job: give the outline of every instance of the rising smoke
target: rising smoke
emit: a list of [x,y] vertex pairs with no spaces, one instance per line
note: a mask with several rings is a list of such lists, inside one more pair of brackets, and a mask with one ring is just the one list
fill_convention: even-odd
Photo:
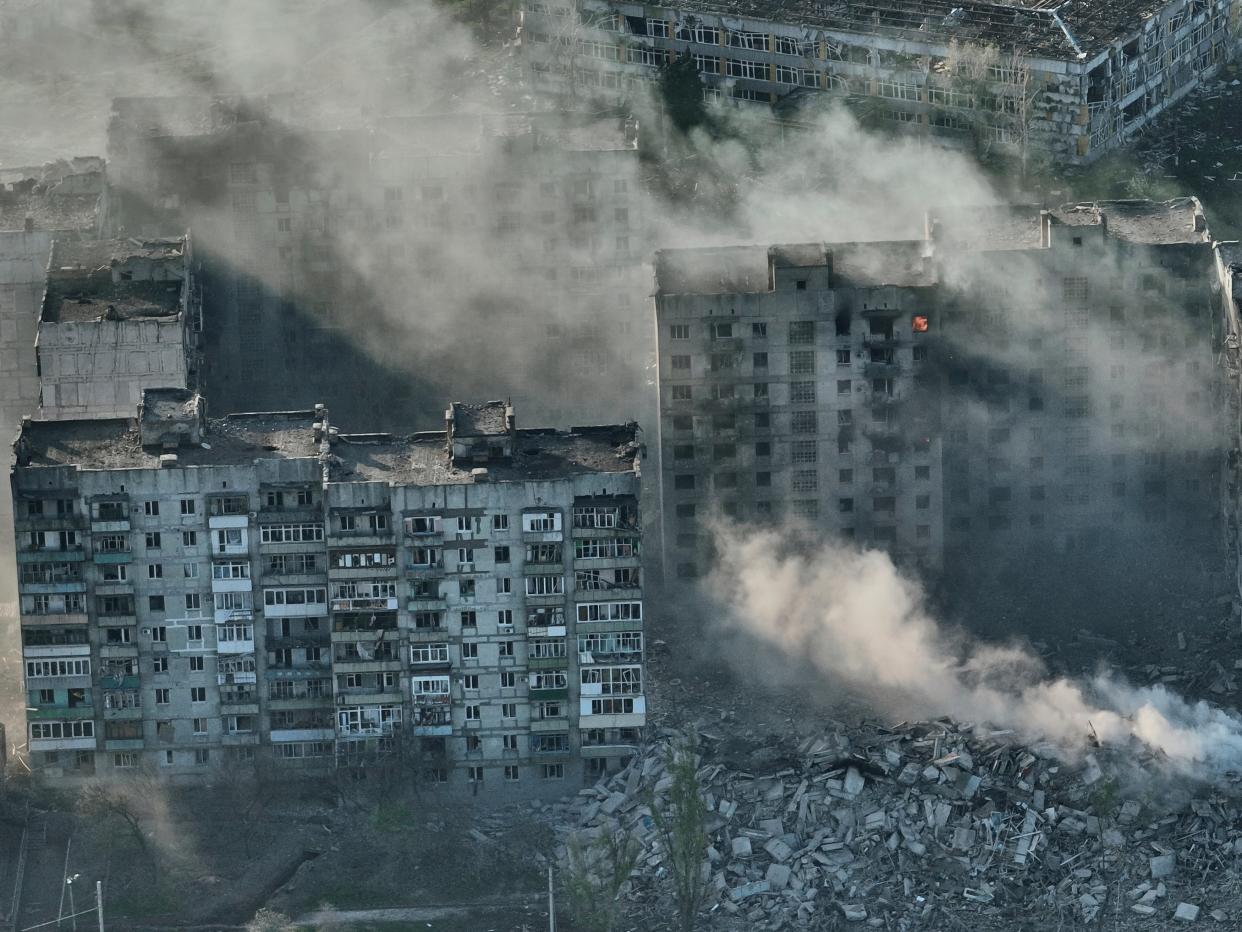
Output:
[[1049,740],[1069,759],[1077,758],[1095,742],[1105,746],[1137,745],[1156,754],[1170,769],[1184,774],[1217,775],[1242,768],[1242,719],[1204,703],[1191,703],[1160,686],[1134,687],[1105,672],[1081,681],[1051,675],[1039,658],[1024,646],[987,644],[945,629],[931,614],[920,585],[899,572],[887,555],[837,543],[811,542],[800,532],[717,527],[716,539],[720,560],[710,584],[721,605],[721,623],[775,645],[785,658],[809,661],[827,684],[858,691],[891,708],[915,708],[922,718],[946,717],[1018,732],[1024,740]]

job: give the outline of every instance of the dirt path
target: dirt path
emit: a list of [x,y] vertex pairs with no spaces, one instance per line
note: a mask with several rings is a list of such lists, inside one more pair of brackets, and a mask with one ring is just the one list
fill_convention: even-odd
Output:
[[314,928],[327,924],[350,923],[402,923],[421,922],[428,923],[479,920],[493,912],[503,912],[507,914],[526,909],[529,918],[546,920],[546,909],[539,909],[547,903],[541,895],[507,897],[503,904],[478,903],[466,906],[449,904],[414,907],[381,908],[346,910],[318,910],[296,918],[296,924]]

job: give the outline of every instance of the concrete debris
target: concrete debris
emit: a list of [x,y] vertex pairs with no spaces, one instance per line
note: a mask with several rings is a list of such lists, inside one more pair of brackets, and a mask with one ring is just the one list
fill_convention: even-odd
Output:
[[626,891],[633,919],[668,915],[668,863],[652,814],[672,785],[665,763],[672,747],[696,739],[708,837],[703,868],[715,928],[770,930],[822,926],[828,916],[889,929],[990,928],[1003,917],[1055,915],[1083,924],[1112,923],[1114,928],[1150,928],[1139,917],[1155,917],[1151,922],[1196,922],[1204,899],[1217,899],[1208,915],[1220,922],[1235,913],[1242,882],[1242,806],[1221,787],[1190,787],[1178,804],[1124,798],[1119,772],[1147,763],[1136,752],[1098,747],[1075,766],[1044,745],[1019,746],[1008,732],[938,721],[850,731],[834,723],[832,732],[789,748],[756,748],[748,760],[722,738],[664,730],[625,769],[575,797],[564,832],[596,837],[621,828],[631,831],[644,848]]
[[1200,909],[1197,905],[1183,902],[1177,905],[1173,919],[1188,922],[1194,922],[1198,917]]

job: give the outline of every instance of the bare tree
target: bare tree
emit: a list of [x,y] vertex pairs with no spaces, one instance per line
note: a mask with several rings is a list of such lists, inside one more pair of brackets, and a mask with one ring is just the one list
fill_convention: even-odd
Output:
[[940,96],[942,109],[971,127],[979,152],[986,154],[999,144],[1010,146],[1018,153],[1025,176],[1032,142],[1032,129],[1045,88],[1034,73],[1024,52],[1017,48],[1006,52],[995,46],[953,42],[943,65],[941,83],[930,84],[931,94]]
[[681,932],[692,932],[706,893],[706,883],[702,868],[708,841],[706,829],[706,810],[697,773],[697,759],[693,736],[669,751],[666,766],[672,781],[666,797],[658,799],[653,796],[650,801],[652,817],[669,861]]
[[112,784],[92,783],[83,790],[77,799],[77,811],[95,830],[106,832],[116,830],[132,839],[150,865],[153,878],[157,878],[160,867],[158,853],[150,841],[144,825],[144,799],[154,798],[151,794],[157,791],[150,778],[139,775],[124,783]]
[[562,878],[562,884],[576,927],[588,932],[613,932],[620,912],[618,899],[636,865],[642,847],[627,828],[618,828],[611,830],[603,830],[586,843],[577,834],[571,838],[567,847],[567,858]]

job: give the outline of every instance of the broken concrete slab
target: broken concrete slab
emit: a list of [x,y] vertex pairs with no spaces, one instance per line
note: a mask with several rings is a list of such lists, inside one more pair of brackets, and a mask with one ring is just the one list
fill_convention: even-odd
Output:
[[1197,920],[1201,908],[1197,905],[1185,902],[1181,902],[1176,907],[1173,918],[1178,921],[1189,922],[1193,922]]

